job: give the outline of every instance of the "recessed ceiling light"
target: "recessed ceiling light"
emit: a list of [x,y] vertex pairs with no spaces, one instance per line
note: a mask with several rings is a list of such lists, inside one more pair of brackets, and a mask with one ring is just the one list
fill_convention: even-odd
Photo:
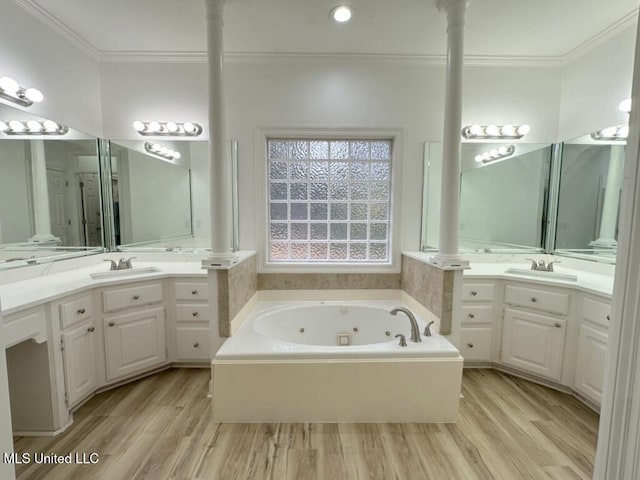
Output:
[[351,20],[353,12],[351,7],[344,5],[340,5],[342,6],[337,6],[331,10],[330,14],[330,18],[339,23],[345,23]]

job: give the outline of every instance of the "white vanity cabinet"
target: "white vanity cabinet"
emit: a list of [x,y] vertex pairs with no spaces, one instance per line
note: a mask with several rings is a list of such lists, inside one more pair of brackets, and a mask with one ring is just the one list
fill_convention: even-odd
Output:
[[103,319],[106,377],[108,382],[138,373],[167,362],[167,354],[165,334],[165,309],[163,305],[163,285],[160,281],[153,283],[137,284],[103,290],[101,295],[104,315]]
[[582,308],[578,341],[574,388],[577,392],[599,406],[601,402],[603,381],[608,339],[608,326],[610,318],[610,302],[603,298],[588,296],[582,298]]
[[208,281],[200,279],[183,279],[174,281],[173,290],[175,305],[174,315],[175,321],[175,359],[179,362],[209,362],[211,357],[210,346],[210,318]]
[[494,299],[496,295],[496,284],[492,281],[473,280],[475,281],[464,282],[462,290],[462,308],[460,342],[460,351],[466,363],[473,362],[489,362],[493,359],[494,315]]

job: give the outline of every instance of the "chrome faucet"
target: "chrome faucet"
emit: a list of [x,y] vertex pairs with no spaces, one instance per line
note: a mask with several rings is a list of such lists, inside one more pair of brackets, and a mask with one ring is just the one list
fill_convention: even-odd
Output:
[[537,261],[533,259],[527,258],[526,260],[532,261],[531,270],[542,271],[553,272],[554,270],[553,266],[557,263],[562,263],[559,261],[552,261],[545,265],[545,261],[541,259],[541,260]]
[[432,336],[431,331],[431,325],[435,323],[435,321],[430,321],[426,326],[423,335],[428,336]]
[[102,260],[111,263],[110,268],[110,270],[119,270],[128,269],[132,268],[132,265],[131,260],[137,257],[132,257],[128,259],[120,258],[117,264],[114,260],[106,259]]
[[399,312],[405,313],[408,317],[411,323],[411,334],[410,341],[417,343],[422,341],[421,338],[419,329],[417,321],[415,317],[412,312],[408,309],[403,307],[398,307],[391,310],[390,314],[395,316]]

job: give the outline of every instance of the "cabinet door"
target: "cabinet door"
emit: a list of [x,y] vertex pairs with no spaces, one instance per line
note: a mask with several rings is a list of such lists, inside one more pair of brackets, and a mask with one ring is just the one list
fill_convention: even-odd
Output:
[[96,386],[95,329],[93,322],[86,322],[66,332],[61,335],[63,344],[63,360],[65,384],[68,397],[68,405],[71,406],[93,391]]
[[104,318],[105,345],[107,374],[108,380],[137,373],[166,361],[165,321],[164,308],[160,307],[137,312]]
[[460,352],[466,361],[491,361],[491,343],[493,331],[491,327],[474,327],[470,328],[462,327],[460,335]]
[[178,327],[176,330],[176,352],[178,360],[187,361],[210,361],[210,332],[208,327]]
[[565,326],[566,320],[512,309],[505,309],[501,361],[506,364],[514,366],[526,371],[560,381],[564,348]]
[[606,333],[586,325],[581,325],[578,341],[578,349],[575,379],[575,389],[589,398],[598,404],[601,404],[602,388],[607,348],[608,336]]

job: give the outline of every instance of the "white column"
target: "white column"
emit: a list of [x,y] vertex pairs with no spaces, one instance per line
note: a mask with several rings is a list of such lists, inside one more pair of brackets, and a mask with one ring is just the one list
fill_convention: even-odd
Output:
[[209,118],[208,122],[209,136],[210,176],[211,245],[211,254],[203,264],[210,267],[230,265],[237,262],[237,255],[231,252],[231,219],[232,215],[231,170],[226,145],[226,124],[224,103],[223,74],[224,53],[223,44],[223,22],[224,0],[205,0],[206,6],[207,32],[208,81],[209,101]]
[[447,64],[444,120],[443,155],[439,239],[439,252],[431,259],[435,264],[444,267],[453,267],[464,266],[469,263],[460,258],[458,251],[458,228],[460,185],[460,165],[462,92],[463,60],[464,20],[468,0],[437,0],[438,10],[446,12],[447,16]]
[[46,166],[46,158],[43,140],[33,140],[30,142],[31,152],[31,169],[33,193],[33,198],[35,229],[35,234],[30,240],[31,242],[44,243],[52,243],[59,242],[60,239],[52,235],[51,230],[48,188]]
[[618,215],[620,196],[620,189],[622,185],[622,177],[624,166],[625,147],[621,145],[611,145],[605,194],[601,219],[598,239],[590,244],[592,246],[615,247],[617,243],[615,238]]

